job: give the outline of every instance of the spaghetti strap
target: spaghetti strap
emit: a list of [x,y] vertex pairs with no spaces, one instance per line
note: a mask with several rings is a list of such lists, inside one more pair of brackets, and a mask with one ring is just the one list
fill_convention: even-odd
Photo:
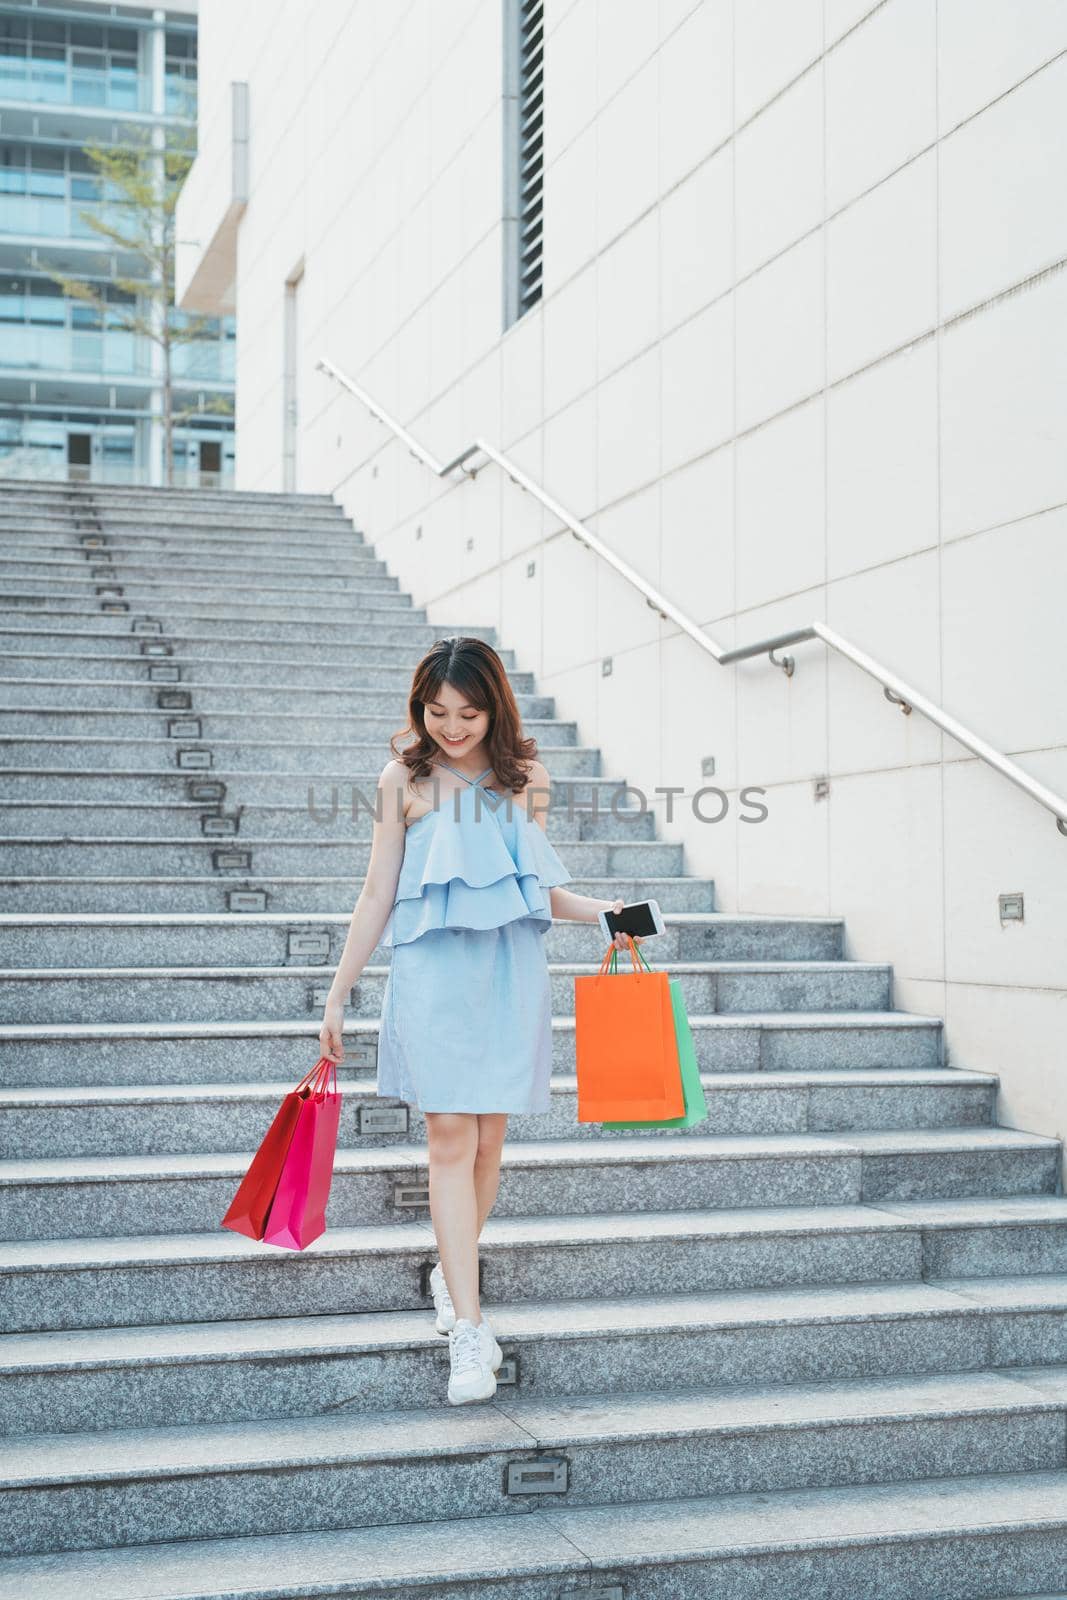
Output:
[[478,777],[473,779],[453,768],[447,763],[440,761],[439,764],[456,775],[464,779],[473,785],[477,785],[489,774],[493,771],[493,767],[491,766],[483,771]]

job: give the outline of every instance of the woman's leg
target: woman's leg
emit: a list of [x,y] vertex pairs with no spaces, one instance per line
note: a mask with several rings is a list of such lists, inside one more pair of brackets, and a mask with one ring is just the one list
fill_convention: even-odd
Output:
[[474,1168],[474,1182],[476,1191],[478,1232],[479,1236],[495,1201],[499,1185],[501,1154],[506,1132],[508,1113],[478,1113],[477,1117],[478,1127],[478,1144]]
[[457,1318],[466,1318],[477,1325],[481,1320],[478,1284],[478,1259],[477,1240],[480,1229],[474,1174],[479,1141],[478,1114],[462,1112],[426,1112],[429,1158],[429,1189],[431,1216],[443,1270]]

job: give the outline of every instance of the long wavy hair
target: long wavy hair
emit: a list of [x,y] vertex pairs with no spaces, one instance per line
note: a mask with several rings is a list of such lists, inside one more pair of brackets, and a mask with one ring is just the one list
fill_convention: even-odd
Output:
[[[441,684],[447,682],[475,708],[489,712],[489,724],[484,743],[497,782],[509,791],[521,792],[529,783],[529,774],[520,763],[536,758],[538,750],[535,738],[523,736],[519,709],[499,655],[487,642],[470,636],[437,639],[416,666],[408,699],[409,724],[390,739],[390,751],[409,769],[409,781],[431,775],[440,747],[426,729],[424,708],[438,699]],[[414,732],[417,740],[402,750],[396,745],[398,737]]]

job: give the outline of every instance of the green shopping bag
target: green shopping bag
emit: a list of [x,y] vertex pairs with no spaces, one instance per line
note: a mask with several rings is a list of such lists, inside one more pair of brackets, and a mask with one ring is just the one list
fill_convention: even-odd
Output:
[[[603,1122],[602,1127],[609,1129],[669,1128],[690,1126],[707,1119],[708,1112],[680,981],[671,977],[668,981],[671,998],[685,1108],[683,1116],[656,1121]],[[617,950],[613,950],[609,970],[614,971],[617,964]],[[650,969],[639,946],[632,944],[646,968]]]

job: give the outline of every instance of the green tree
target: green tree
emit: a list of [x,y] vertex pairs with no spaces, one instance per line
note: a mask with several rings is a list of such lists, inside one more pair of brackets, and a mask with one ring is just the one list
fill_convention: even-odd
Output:
[[[70,276],[48,267],[44,269],[68,297],[95,309],[103,327],[119,328],[153,343],[161,349],[161,384],[165,482],[173,484],[175,423],[192,412],[174,413],[174,348],[206,337],[214,328],[213,319],[174,312],[175,213],[178,197],[195,155],[192,129],[178,125],[167,130],[165,143],[159,134],[132,128],[123,143],[112,145],[88,144],[84,148],[98,181],[100,203],[79,213],[83,222],[121,257],[135,262],[128,276],[116,274],[109,281],[129,298],[122,301],[108,299],[104,283]],[[228,402],[212,402],[205,409],[233,414]]]

